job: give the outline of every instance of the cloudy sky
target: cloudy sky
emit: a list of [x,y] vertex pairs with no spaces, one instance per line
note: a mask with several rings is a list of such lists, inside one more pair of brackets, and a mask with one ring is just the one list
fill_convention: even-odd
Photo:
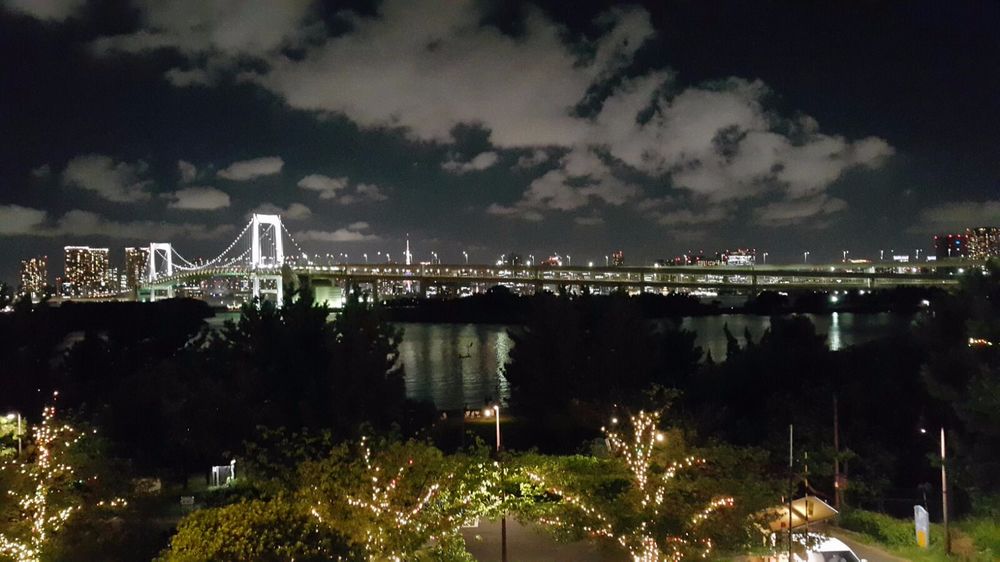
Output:
[[53,272],[62,268],[61,247],[69,243],[110,246],[119,261],[122,246],[169,240],[186,257],[216,255],[236,235],[254,210],[280,213],[294,238],[310,253],[400,252],[408,232],[419,260],[434,252],[455,263],[466,249],[475,261],[492,261],[502,252],[571,254],[580,263],[621,247],[632,264],[699,249],[751,246],[770,252],[770,261],[795,261],[806,250],[830,260],[846,247],[856,256],[880,250],[928,248],[929,233],[1000,221],[1000,46],[995,27],[1000,11],[995,2],[796,2],[502,2],[447,0],[312,2],[305,0],[0,0],[0,279],[14,280],[19,258],[48,253]]

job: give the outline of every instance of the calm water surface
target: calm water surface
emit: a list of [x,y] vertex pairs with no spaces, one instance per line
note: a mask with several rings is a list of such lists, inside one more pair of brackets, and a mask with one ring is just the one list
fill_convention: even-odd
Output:
[[[508,389],[501,373],[512,344],[505,325],[438,324],[400,323],[404,336],[400,349],[400,356],[405,368],[407,393],[412,398],[432,401],[440,410],[482,406],[484,398],[508,397]],[[912,320],[910,316],[885,313],[873,314],[834,313],[827,315],[807,315],[816,326],[819,333],[826,334],[829,346],[834,350],[906,331]],[[769,317],[740,314],[683,318],[681,327],[697,332],[697,345],[710,352],[716,361],[726,357],[726,341],[723,328],[727,323],[731,332],[743,343],[745,329],[749,329],[752,338],[757,341],[769,325]]]
[[[405,334],[399,348],[400,358],[405,368],[406,393],[411,398],[433,402],[440,409],[455,409],[481,406],[485,400],[499,396],[505,399],[510,393],[501,373],[512,345],[505,325],[399,323]],[[829,346],[834,350],[906,331],[913,317],[887,313],[871,314],[833,313],[826,315],[807,315],[816,326],[818,332],[826,335]],[[697,345],[710,352],[715,360],[723,360],[726,354],[726,341],[723,328],[727,323],[730,330],[742,343],[746,329],[756,342],[769,326],[769,316],[735,314],[684,318],[680,326],[697,333]],[[209,324],[221,326],[223,319],[236,318],[239,314],[221,314],[209,320]]]

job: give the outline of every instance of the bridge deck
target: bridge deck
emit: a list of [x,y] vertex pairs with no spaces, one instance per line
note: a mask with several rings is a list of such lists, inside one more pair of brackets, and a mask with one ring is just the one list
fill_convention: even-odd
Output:
[[[573,267],[454,265],[347,264],[327,266],[311,265],[288,265],[291,274],[318,279],[367,283],[411,281],[426,284],[466,284],[580,285],[618,287],[794,289],[880,288],[900,286],[920,286],[949,287],[957,285],[962,275],[953,270],[923,270],[903,272],[895,268],[836,266],[797,268],[785,266],[769,266],[746,268],[683,266],[651,267]],[[244,267],[207,268],[202,270],[183,272],[146,284],[155,287],[170,286],[212,277],[229,276],[281,276],[280,266],[252,268]]]

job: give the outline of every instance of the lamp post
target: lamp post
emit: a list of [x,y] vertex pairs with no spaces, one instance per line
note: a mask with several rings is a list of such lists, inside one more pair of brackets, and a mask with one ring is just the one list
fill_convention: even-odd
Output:
[[463,251],[462,253],[464,257],[465,263],[467,266],[469,262],[469,259],[467,251]]
[[[951,545],[948,514],[948,495],[946,465],[946,439],[943,425],[940,429],[940,448],[941,470],[942,500],[942,518],[945,536],[945,548],[946,554],[951,554]],[[923,434],[928,433],[924,427],[919,430]]]
[[763,263],[766,265],[767,262],[768,252],[763,252]]
[[804,263],[807,263],[808,261],[808,257],[810,253],[809,251],[805,251],[804,253],[803,251]]
[[[495,418],[496,444],[496,451],[498,463],[500,458],[501,444],[500,413],[500,409],[499,404],[494,404],[491,408],[487,408],[484,413],[488,416],[492,414]],[[506,517],[504,512],[501,517],[501,558],[502,562],[507,562],[507,540]]]
[[843,259],[842,261],[846,263],[849,252],[848,250],[843,250],[842,255],[843,253]]
[[607,255],[605,255],[606,267],[609,266],[609,256]]
[[365,261],[366,264],[370,263],[369,262],[368,255],[367,253],[363,253],[363,257]]
[[567,266],[571,267],[572,265],[571,256],[568,254],[566,255],[567,259]]

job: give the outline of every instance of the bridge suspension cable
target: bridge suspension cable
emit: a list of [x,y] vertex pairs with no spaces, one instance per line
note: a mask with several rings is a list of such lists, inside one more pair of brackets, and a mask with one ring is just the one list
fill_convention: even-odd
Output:
[[283,231],[287,234],[290,241],[291,241],[298,251],[298,255],[308,258],[308,256],[294,238],[283,222],[281,224]]
[[[187,265],[185,266],[175,264],[174,267],[184,271],[196,271],[210,267],[221,261],[240,241],[247,233],[252,223],[252,220],[246,224],[244,228],[234,240],[229,245],[226,249],[213,259],[200,265],[195,264],[185,258],[175,249],[173,251],[174,255]],[[239,259],[242,259],[249,251],[249,250],[242,253]],[[226,264],[229,265],[238,260],[231,260]]]

